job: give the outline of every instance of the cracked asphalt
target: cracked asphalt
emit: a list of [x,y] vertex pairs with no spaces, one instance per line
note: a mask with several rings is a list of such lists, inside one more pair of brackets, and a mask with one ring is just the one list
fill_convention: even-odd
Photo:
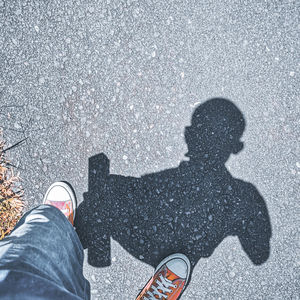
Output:
[[[272,229],[271,250],[268,260],[260,266],[255,266],[244,252],[236,236],[226,237],[209,258],[201,258],[194,269],[191,281],[182,299],[300,299],[300,237],[299,176],[300,172],[299,133],[300,108],[299,101],[299,3],[295,1],[114,1],[0,1],[0,125],[8,146],[27,138],[23,144],[11,150],[9,155],[22,177],[28,209],[40,204],[47,188],[53,181],[66,180],[73,185],[80,203],[88,189],[88,158],[102,152],[109,157],[111,174],[138,177],[176,167],[186,158],[187,146],[184,136],[185,127],[190,126],[192,114],[197,106],[214,97],[224,97],[233,102],[241,111],[246,121],[246,127],[242,139],[245,148],[236,155],[231,155],[225,166],[233,176],[252,183],[263,197],[268,209]],[[153,267],[131,255],[113,238],[111,244],[111,266],[95,268],[85,261],[84,272],[91,285],[92,299],[133,299],[153,273]]]

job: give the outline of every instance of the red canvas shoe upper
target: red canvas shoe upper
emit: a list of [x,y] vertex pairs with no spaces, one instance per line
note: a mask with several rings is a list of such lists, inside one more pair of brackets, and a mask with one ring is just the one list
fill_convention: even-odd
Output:
[[168,269],[166,265],[163,265],[154,275],[149,281],[141,292],[135,300],[152,299],[163,299],[174,300],[178,298],[181,294],[184,288],[185,283],[186,279],[181,278],[174,273]]
[[71,200],[63,201],[59,201],[47,200],[46,199],[45,204],[48,204],[54,206],[60,210],[67,218],[71,223],[73,226],[74,218],[74,212],[73,205]]

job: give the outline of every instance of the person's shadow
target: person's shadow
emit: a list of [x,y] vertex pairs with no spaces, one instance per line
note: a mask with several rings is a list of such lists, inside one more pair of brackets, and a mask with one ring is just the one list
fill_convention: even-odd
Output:
[[193,268],[201,257],[209,257],[223,239],[229,236],[238,236],[242,247],[254,264],[259,265],[268,259],[270,251],[271,225],[266,205],[263,198],[252,184],[233,177],[225,167],[225,163],[231,154],[236,154],[243,149],[243,144],[240,140],[245,127],[245,121],[241,112],[230,100],[215,97],[198,106],[193,114],[191,126],[186,128],[185,137],[187,144],[189,161],[182,161],[178,167],[151,174],[147,174],[139,178],[109,174],[109,160],[103,153],[89,158],[89,181],[88,192],[84,194],[84,200],[78,208],[75,223],[76,229],[84,248],[88,248],[88,263],[98,268],[111,265],[111,237],[115,240],[134,257],[154,267],[164,258],[170,254],[180,252],[188,256]]

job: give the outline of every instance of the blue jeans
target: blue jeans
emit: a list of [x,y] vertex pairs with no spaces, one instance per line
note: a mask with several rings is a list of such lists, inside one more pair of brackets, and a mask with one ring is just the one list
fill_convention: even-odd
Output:
[[21,219],[12,233],[0,242],[0,299],[20,299],[24,300],[47,299],[51,300],[60,299],[90,299],[90,287],[89,282],[83,277],[83,249],[79,239],[73,227],[67,219],[57,208],[47,205],[41,205],[26,213]]

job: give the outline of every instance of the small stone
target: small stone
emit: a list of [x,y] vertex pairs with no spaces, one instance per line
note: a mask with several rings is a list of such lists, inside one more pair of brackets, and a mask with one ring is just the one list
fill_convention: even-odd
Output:
[[34,28],[37,33],[39,32],[39,28],[36,24],[34,27]]
[[116,262],[117,258],[116,260],[116,257],[112,257],[112,262]]
[[230,277],[233,278],[234,278],[236,274],[234,273],[236,272],[230,271],[229,274]]
[[21,129],[22,128],[20,124],[16,122],[14,124],[14,128],[17,129]]
[[90,13],[94,13],[95,9],[94,7],[89,7],[88,9]]

